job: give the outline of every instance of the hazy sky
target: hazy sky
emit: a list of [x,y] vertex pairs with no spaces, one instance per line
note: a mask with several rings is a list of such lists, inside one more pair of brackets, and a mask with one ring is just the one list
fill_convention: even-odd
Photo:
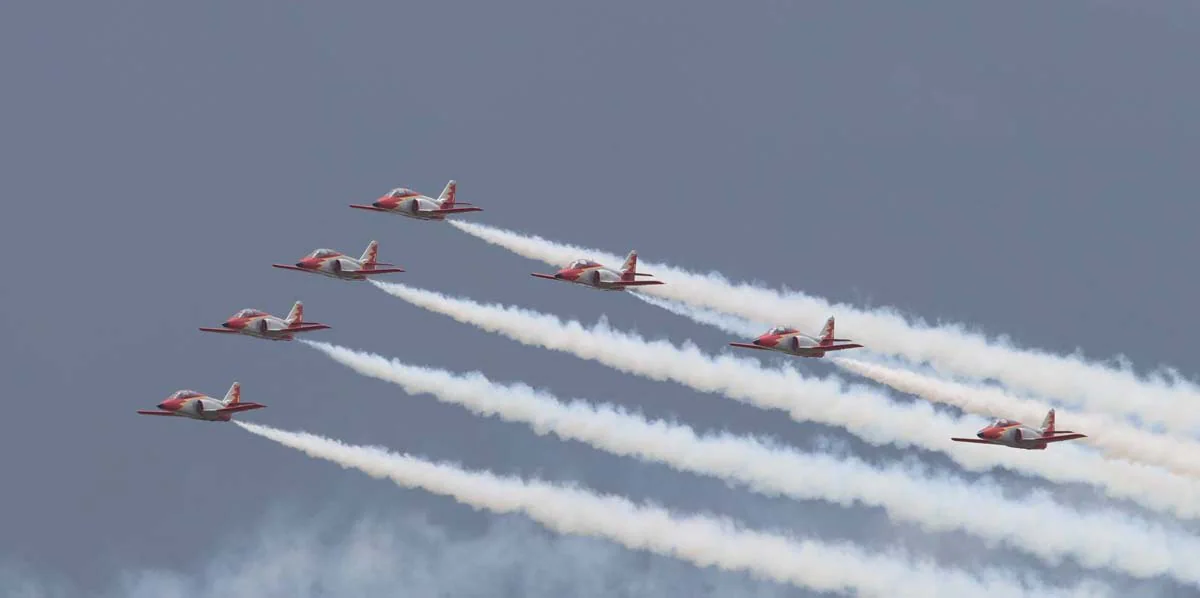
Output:
[[[604,541],[557,537],[519,517],[495,517],[305,457],[229,426],[136,416],[177,388],[221,396],[234,379],[243,383],[243,398],[270,405],[244,419],[461,462],[468,467],[567,481],[679,508],[734,516],[752,526],[910,549],[952,566],[1011,565],[1063,584],[1082,575],[1072,564],[1054,568],[959,534],[928,535],[869,510],[764,498],[720,483],[544,437],[360,377],[302,345],[200,334],[244,306],[281,314],[302,298],[307,318],[334,326],[313,338],[505,381],[525,381],[564,396],[617,402],[704,428],[768,434],[805,449],[832,445],[881,461],[903,456],[890,449],[869,449],[837,431],[535,349],[423,312],[369,287],[270,269],[322,246],[356,254],[378,238],[381,259],[404,266],[403,283],[560,314],[720,350],[727,336],[626,297],[536,281],[538,265],[441,226],[347,209],[402,184],[435,196],[450,177],[459,180],[458,198],[486,208],[467,219],[677,265],[865,305],[888,305],[931,320],[968,322],[1026,345],[1102,358],[1124,353],[1143,371],[1163,363],[1195,375],[1200,125],[1200,10],[1194,2],[350,2],[142,2],[6,2],[0,8],[1,248],[9,266],[0,281],[0,472],[0,590],[61,588],[65,595],[167,595],[159,584],[181,584],[177,595],[412,596],[808,595],[799,591],[624,550]],[[1135,595],[1184,590],[1164,580],[1145,583],[1091,574]],[[1044,488],[1037,480],[995,474],[1016,487]],[[204,584],[227,575],[246,584],[215,589]],[[255,587],[257,574],[297,585]],[[944,457],[905,455],[948,470]],[[1088,489],[1067,488],[1063,495],[1095,501]]]

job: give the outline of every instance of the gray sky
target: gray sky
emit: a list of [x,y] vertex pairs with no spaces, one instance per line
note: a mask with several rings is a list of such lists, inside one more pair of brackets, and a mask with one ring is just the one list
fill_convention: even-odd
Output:
[[[512,595],[613,594],[806,594],[615,548],[606,542],[557,538],[517,517],[497,518],[306,458],[226,426],[137,417],[173,390],[187,387],[218,396],[239,379],[245,398],[271,406],[245,419],[454,460],[470,467],[562,480],[678,507],[732,515],[756,527],[909,548],[950,565],[1011,564],[1063,583],[1081,575],[1073,565],[1052,568],[956,534],[928,535],[890,522],[879,512],[777,500],[547,438],[357,376],[303,346],[199,334],[243,306],[284,314],[294,299],[305,300],[307,318],[334,326],[319,338],[408,360],[547,387],[561,396],[614,401],[705,428],[769,434],[809,449],[829,439],[872,459],[894,459],[896,452],[865,448],[838,432],[517,344],[413,308],[370,288],[270,269],[320,246],[358,254],[371,238],[381,242],[381,259],[405,266],[404,283],[596,321],[604,313],[615,326],[719,348],[726,336],[622,296],[541,283],[527,276],[539,266],[438,225],[346,209],[401,184],[435,195],[450,177],[459,180],[459,198],[487,209],[469,219],[620,253],[636,247],[644,258],[943,320],[973,323],[1026,345],[1105,358],[1124,352],[1142,370],[1166,363],[1194,376],[1198,188],[1200,11],[1193,2],[961,3],[662,2],[176,3],[9,2],[0,7],[2,202],[0,246],[10,265],[0,284],[0,392],[7,408],[0,424],[0,560],[35,587],[65,584],[68,596],[118,592],[150,570],[189,580],[228,570],[228,554],[264,559],[260,544],[285,539],[337,565],[363,521],[380,521],[400,539],[377,550],[401,563],[428,563],[425,581],[325,574],[333,594],[407,595],[394,584],[475,596],[468,587],[436,585],[446,560],[485,563]],[[470,552],[515,544],[549,555],[506,564]],[[607,567],[645,585],[596,589],[595,570]],[[541,568],[572,574],[557,586],[521,585]],[[1135,594],[1180,588],[1100,575]],[[558,543],[602,556],[562,558]],[[1038,489],[1037,481],[996,474],[1003,481]],[[1082,502],[1097,500],[1086,489],[1068,488]]]

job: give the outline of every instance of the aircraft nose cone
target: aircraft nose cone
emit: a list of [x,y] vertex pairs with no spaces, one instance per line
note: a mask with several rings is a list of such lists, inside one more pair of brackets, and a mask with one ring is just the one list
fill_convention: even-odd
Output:
[[376,201],[371,204],[374,207],[379,208],[383,208],[383,202],[381,201]]
[[229,328],[233,328],[232,324],[228,321],[221,323],[222,327]]
[[168,408],[166,402],[164,401],[165,402],[161,402],[156,406],[161,410],[168,410]]
[[981,431],[982,432],[977,433],[977,437],[978,437],[981,439],[986,439],[985,434],[985,433]]

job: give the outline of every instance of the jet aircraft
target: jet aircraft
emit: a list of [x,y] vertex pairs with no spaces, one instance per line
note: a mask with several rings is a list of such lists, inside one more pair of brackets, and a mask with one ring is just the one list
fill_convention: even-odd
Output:
[[271,264],[276,268],[313,273],[337,279],[358,281],[365,280],[371,275],[404,272],[404,269],[396,267],[392,264],[377,262],[378,242],[372,240],[360,258],[356,259],[333,250],[322,248],[313,251],[294,265]]
[[830,316],[822,329],[818,338],[801,333],[795,329],[783,326],[774,327],[758,337],[752,343],[730,342],[730,346],[753,349],[777,351],[800,357],[821,358],[826,352],[863,347],[863,345],[855,343],[849,339],[834,338],[835,318]]
[[977,432],[977,438],[950,438],[957,442],[998,445],[1027,450],[1046,450],[1048,443],[1083,438],[1087,436],[1067,430],[1055,430],[1055,409],[1050,409],[1044,419],[1040,428],[1036,429],[1025,426],[1019,422],[1003,418],[995,420]]
[[219,400],[191,390],[178,390],[156,406],[160,410],[137,410],[138,414],[146,415],[183,417],[207,421],[230,421],[234,413],[262,408],[266,406],[258,403],[240,401],[240,383],[234,382],[223,399]]
[[351,208],[396,214],[422,220],[444,220],[446,215],[469,212],[482,211],[482,209],[471,204],[456,201],[456,181],[450,180],[437,199],[428,197],[410,189],[401,187],[393,189],[369,205],[350,204]]
[[303,302],[296,301],[286,317],[281,319],[256,309],[244,309],[236,313],[223,323],[221,328],[212,328],[200,327],[200,331],[229,334],[242,334],[270,340],[287,341],[293,340],[295,334],[325,329],[330,329],[328,325],[317,323],[303,323]]
[[552,275],[533,272],[532,276],[545,279],[562,281],[580,284],[607,291],[623,291],[628,287],[665,284],[661,281],[653,280],[635,280],[640,276],[654,276],[650,274],[636,272],[637,262],[637,251],[629,252],[619,271],[613,270],[589,259],[578,259],[572,262]]

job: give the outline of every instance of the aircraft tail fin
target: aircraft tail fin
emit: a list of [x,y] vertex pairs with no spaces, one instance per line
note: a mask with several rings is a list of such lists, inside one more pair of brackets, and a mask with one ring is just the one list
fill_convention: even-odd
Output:
[[1055,410],[1051,408],[1043,420],[1041,428],[1043,436],[1053,436],[1055,433]]
[[360,261],[364,266],[375,264],[377,260],[378,246],[378,241],[372,240],[367,247],[361,256]]
[[626,257],[621,267],[621,275],[623,280],[633,280],[637,275],[637,260],[638,258],[636,250],[631,250]]
[[438,198],[438,202],[442,208],[450,208],[454,207],[456,199],[456,180],[450,180],[441,193]]
[[240,402],[240,383],[235,381],[230,388],[222,401],[225,406],[237,406]]
[[820,342],[824,345],[831,344],[834,342],[835,326],[835,320],[834,316],[830,316],[825,323],[820,333]]
[[303,323],[303,305],[301,301],[296,301],[285,319],[286,324],[291,327],[297,326]]

